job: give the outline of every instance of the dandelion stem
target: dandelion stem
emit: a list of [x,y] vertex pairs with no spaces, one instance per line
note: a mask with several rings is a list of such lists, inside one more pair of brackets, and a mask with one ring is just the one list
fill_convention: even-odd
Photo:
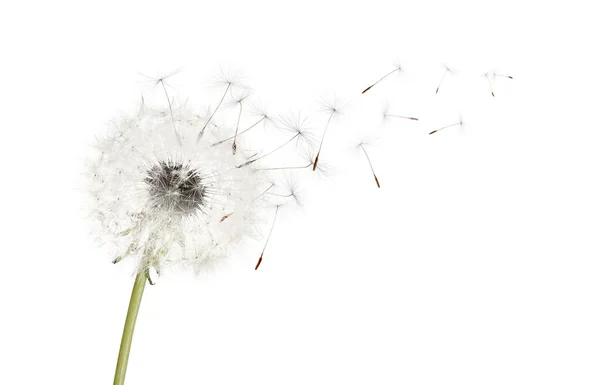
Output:
[[133,287],[123,332],[114,379],[114,385],[123,385],[124,383],[134,330],[137,317],[146,282],[146,275],[144,272],[140,272],[136,277]]

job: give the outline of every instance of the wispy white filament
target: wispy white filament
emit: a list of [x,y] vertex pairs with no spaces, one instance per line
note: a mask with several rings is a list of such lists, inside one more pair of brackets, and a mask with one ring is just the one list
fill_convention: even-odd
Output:
[[197,271],[217,263],[227,257],[231,249],[254,232],[254,227],[261,212],[262,199],[257,199],[263,191],[264,181],[250,163],[244,167],[237,167],[248,161],[243,150],[233,153],[230,146],[210,146],[221,139],[213,130],[207,128],[201,140],[197,141],[199,132],[206,126],[206,120],[197,116],[188,108],[153,110],[142,106],[136,116],[122,118],[113,122],[107,134],[97,140],[88,171],[91,203],[99,240],[113,249],[115,262],[125,258],[135,258],[138,262],[138,271],[146,271],[151,267],[158,270],[167,265],[189,265]]

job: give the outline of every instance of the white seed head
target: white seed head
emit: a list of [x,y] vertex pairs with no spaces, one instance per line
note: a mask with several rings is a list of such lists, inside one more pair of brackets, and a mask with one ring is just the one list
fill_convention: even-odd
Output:
[[198,134],[205,125],[207,119],[199,117],[186,107],[161,110],[143,107],[136,116],[122,118],[113,122],[107,134],[97,140],[95,152],[88,165],[88,189],[92,206],[92,216],[97,227],[99,239],[113,249],[115,262],[125,258],[136,258],[138,272],[146,271],[151,267],[158,270],[167,265],[181,265],[190,266],[199,271],[226,258],[232,249],[246,237],[253,234],[263,203],[255,199],[263,191],[264,181],[251,165],[240,167],[246,160],[242,150],[233,155],[230,146],[210,146],[218,140],[212,127],[206,130],[201,140],[197,141]]

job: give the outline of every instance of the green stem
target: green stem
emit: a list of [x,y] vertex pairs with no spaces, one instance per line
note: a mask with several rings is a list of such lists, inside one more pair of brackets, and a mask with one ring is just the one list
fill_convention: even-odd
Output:
[[114,379],[114,385],[123,385],[125,378],[133,334],[138,313],[146,282],[146,276],[142,271],[136,276],[132,291],[131,297],[124,327],[120,348]]

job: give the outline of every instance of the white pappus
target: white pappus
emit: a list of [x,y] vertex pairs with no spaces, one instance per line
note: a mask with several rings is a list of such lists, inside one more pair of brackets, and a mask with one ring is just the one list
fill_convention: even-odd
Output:
[[[240,137],[237,141],[238,150],[234,153],[231,146],[213,145],[229,134],[213,124],[207,125],[207,119],[194,114],[190,108],[172,106],[159,110],[149,108],[143,104],[136,115],[113,121],[108,132],[97,140],[87,166],[87,181],[95,232],[102,244],[109,246],[114,254],[114,264],[125,258],[135,258],[137,262],[137,273],[147,273],[150,268],[158,270],[169,265],[184,265],[199,271],[215,265],[227,257],[233,247],[249,236],[257,235],[257,225],[264,222],[269,203],[261,195],[267,182],[264,173],[256,171],[256,163],[250,162]],[[198,134],[202,131],[202,138],[198,141]]]

